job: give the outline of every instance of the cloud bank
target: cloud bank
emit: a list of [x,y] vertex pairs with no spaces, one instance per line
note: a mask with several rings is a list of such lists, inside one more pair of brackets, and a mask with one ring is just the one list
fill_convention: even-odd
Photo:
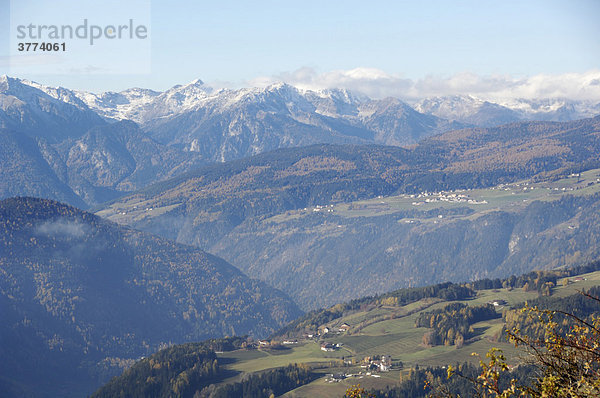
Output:
[[259,87],[282,81],[300,88],[315,90],[333,88],[343,88],[363,93],[373,98],[398,97],[409,101],[435,96],[458,95],[472,95],[483,99],[496,100],[515,98],[535,99],[544,98],[566,98],[576,100],[585,100],[600,101],[600,68],[582,73],[569,73],[554,75],[542,74],[521,78],[517,78],[506,75],[481,76],[473,73],[460,73],[449,77],[435,76],[427,76],[418,80],[408,79],[373,68],[362,67],[349,70],[337,70],[321,73],[311,68],[305,67],[292,72],[287,72],[274,76],[257,78],[250,81],[249,85]]

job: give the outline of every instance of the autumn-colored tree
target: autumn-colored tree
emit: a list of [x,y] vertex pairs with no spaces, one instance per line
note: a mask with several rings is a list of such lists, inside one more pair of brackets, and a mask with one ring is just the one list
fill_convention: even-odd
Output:
[[[509,331],[509,338],[518,346],[525,346],[532,356],[532,360],[540,369],[540,375],[532,387],[524,387],[520,389],[528,395],[535,397],[589,397],[600,396],[600,317],[593,315],[586,318],[581,318],[569,312],[562,311],[542,310],[526,306],[522,311],[540,322],[545,331],[545,335],[542,339],[521,334],[518,330]],[[572,323],[567,333],[561,333],[561,326],[565,323]],[[580,293],[588,298],[600,302],[600,299],[585,292]]]
[[365,389],[360,386],[360,384],[356,384],[358,385],[353,385],[349,388],[346,391],[344,398],[374,398],[375,396],[374,394],[368,393]]
[[[482,397],[495,397],[506,398],[515,396],[571,398],[600,397],[600,316],[594,315],[584,318],[565,311],[540,309],[526,305],[521,311],[540,325],[544,332],[542,337],[523,334],[517,327],[508,332],[510,340],[517,346],[524,347],[531,355],[529,361],[539,370],[528,385],[518,385],[515,379],[510,380],[509,386],[501,387],[498,382],[503,373],[507,373],[509,369],[501,350],[493,348],[487,354],[488,361],[481,361],[481,373],[475,378],[471,378],[478,395]],[[463,376],[451,365],[448,369],[448,377]],[[600,299],[585,292],[580,293],[589,299],[600,303]],[[567,332],[563,332],[565,324],[569,325]]]

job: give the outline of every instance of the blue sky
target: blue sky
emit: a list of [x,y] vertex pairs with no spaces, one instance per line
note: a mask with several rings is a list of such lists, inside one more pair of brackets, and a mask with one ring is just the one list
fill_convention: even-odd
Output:
[[[117,90],[138,86],[161,90],[199,78],[214,85],[239,86],[283,79],[298,83],[298,72],[310,73],[311,84],[335,84],[335,74],[347,76],[344,71],[365,71],[386,76],[395,81],[438,79],[438,83],[457,76],[469,76],[484,80],[500,76],[507,82],[539,75],[581,74],[600,70],[600,0],[542,1],[352,1],[281,1],[151,1],[150,36],[151,40],[150,73],[139,74],[135,64],[126,68],[127,74],[75,73],[58,75],[41,73],[17,75],[47,84],[94,91]],[[8,74],[9,32],[2,32],[0,74]],[[121,7],[106,7],[104,16],[95,11],[95,18],[127,17],[128,10]],[[7,26],[9,0],[1,0],[0,26]],[[33,16],[36,12],[36,1],[18,0],[30,8]],[[107,51],[100,54],[108,59],[114,54]],[[85,0],[73,0],[74,4],[85,4]],[[54,17],[46,11],[46,21]],[[56,17],[62,12],[57,6]]]

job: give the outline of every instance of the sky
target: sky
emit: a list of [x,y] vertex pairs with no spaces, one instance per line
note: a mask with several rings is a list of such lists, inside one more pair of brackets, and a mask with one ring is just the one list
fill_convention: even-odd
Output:
[[[199,78],[209,85],[220,87],[260,86],[280,81],[311,89],[341,87],[361,91],[373,97],[392,96],[409,97],[471,93],[482,96],[561,96],[600,100],[600,4],[599,0],[537,1],[436,0],[424,1],[322,1],[164,1],[150,0],[120,1],[61,0],[50,2],[27,0],[0,0],[0,26],[4,27],[0,37],[0,74],[30,79],[45,84],[92,91],[117,91],[136,86],[161,90]],[[86,19],[101,26],[133,19],[148,25],[147,40],[100,40],[92,46],[82,40],[71,45],[64,54],[22,54],[15,51],[18,41],[13,25],[21,23],[63,24],[67,13],[72,24]]]

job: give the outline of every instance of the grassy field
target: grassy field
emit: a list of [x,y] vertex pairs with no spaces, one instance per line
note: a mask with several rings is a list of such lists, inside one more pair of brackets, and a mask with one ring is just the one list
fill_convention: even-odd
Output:
[[235,360],[233,364],[229,366],[230,369],[243,372],[250,372],[285,366],[291,363],[321,363],[338,362],[344,354],[349,355],[347,351],[341,350],[333,352],[325,352],[320,350],[320,345],[314,341],[307,341],[292,348],[284,350],[250,350],[252,351],[241,350],[219,354],[219,357],[226,358],[231,358]]
[[[487,212],[500,209],[505,210],[522,208],[532,201],[539,200],[546,201],[557,200],[567,194],[579,196],[600,193],[600,169],[592,169],[577,175],[573,175],[556,181],[534,182],[526,180],[484,189],[457,190],[450,192],[430,193],[426,196],[412,195],[407,194],[329,205],[330,214],[350,218],[376,216],[414,210],[425,212],[436,209],[451,209],[468,208],[476,212],[468,216],[450,216],[451,219],[477,217]],[[152,202],[144,200],[142,196],[132,196],[128,201],[115,203],[96,213],[117,223],[127,224],[159,216],[176,208],[181,204],[173,204],[162,207],[150,207]],[[269,217],[269,221],[279,223],[312,215],[315,207],[301,210],[293,210]],[[438,222],[435,215],[426,216],[420,215],[415,218],[406,218],[402,222]],[[450,201],[452,194],[461,197],[462,201]],[[326,210],[319,209],[322,213]]]
[[[348,218],[378,216],[406,211],[412,211],[417,210],[424,213],[430,210],[439,209],[454,209],[467,208],[472,210],[476,213],[466,216],[448,216],[452,219],[463,217],[468,218],[473,218],[494,210],[517,210],[536,200],[545,201],[551,201],[560,199],[565,195],[574,195],[579,196],[595,194],[600,192],[600,169],[594,169],[555,181],[539,182],[523,181],[484,189],[462,190],[424,195],[402,195],[377,198],[333,205],[332,214]],[[276,222],[284,222],[312,214],[314,208],[309,208],[305,210],[291,211],[273,217],[269,220]],[[415,218],[405,218],[403,222],[423,222],[438,221],[436,215],[420,215]],[[461,201],[454,201],[457,197],[461,197]]]
[[114,222],[122,224],[127,224],[133,222],[137,222],[147,218],[157,217],[170,211],[180,206],[180,204],[176,204],[159,207],[150,207],[151,205],[149,201],[137,201],[133,199],[128,202],[113,204],[106,208],[96,213],[100,217],[109,219]]
[[579,276],[584,279],[576,281],[575,277],[565,278],[571,282],[565,286],[563,284],[563,280],[558,281],[558,285],[556,289],[554,294],[559,297],[564,297],[582,290],[591,288],[592,287],[600,285],[600,272],[591,272],[593,273],[583,274]]
[[395,371],[378,374],[379,377],[368,376],[363,374],[348,378],[339,382],[330,382],[325,377],[318,379],[311,383],[282,395],[282,397],[291,398],[301,398],[308,397],[320,398],[343,397],[346,390],[353,385],[359,384],[366,389],[384,388],[386,386],[398,385],[400,381],[400,371]]
[[[323,341],[341,344],[341,348],[333,352],[320,351],[319,341],[308,340],[285,350],[241,350],[219,354],[219,357],[228,359],[232,362],[226,367],[242,373],[253,372],[287,365],[293,363],[310,363],[320,368],[315,371],[324,374],[322,377],[309,384],[287,393],[283,397],[322,397],[343,396],[346,389],[355,384],[359,384],[367,388],[378,388],[399,383],[401,371],[397,369],[386,373],[379,373],[375,377],[366,375],[364,370],[357,366],[341,368],[342,358],[347,360],[352,359],[356,365],[364,356],[389,355],[396,361],[402,361],[405,369],[415,366],[441,366],[465,362],[479,363],[491,347],[501,348],[511,364],[521,363],[526,355],[521,349],[517,349],[511,344],[497,341],[497,336],[501,332],[503,323],[501,318],[477,323],[472,325],[476,332],[476,336],[459,349],[454,346],[441,346],[427,347],[422,345],[422,336],[429,329],[414,327],[415,320],[420,312],[444,307],[450,302],[436,302],[429,299],[407,305],[403,308],[389,307],[376,307],[354,313],[332,322],[328,326],[341,325],[344,321],[351,325],[375,319],[377,321],[354,333],[329,334]],[[479,290],[477,297],[462,302],[471,305],[480,305],[493,300],[502,299],[507,302],[506,306],[511,307],[539,296],[534,292],[526,292],[521,289]],[[560,280],[553,293],[556,297],[563,297],[600,284],[600,271],[582,275],[578,278],[569,277],[570,283],[564,284]],[[338,372],[356,375],[339,382],[332,382],[325,374]],[[397,317],[393,319],[381,318],[393,314]],[[501,312],[504,307],[499,307],[497,311]]]

